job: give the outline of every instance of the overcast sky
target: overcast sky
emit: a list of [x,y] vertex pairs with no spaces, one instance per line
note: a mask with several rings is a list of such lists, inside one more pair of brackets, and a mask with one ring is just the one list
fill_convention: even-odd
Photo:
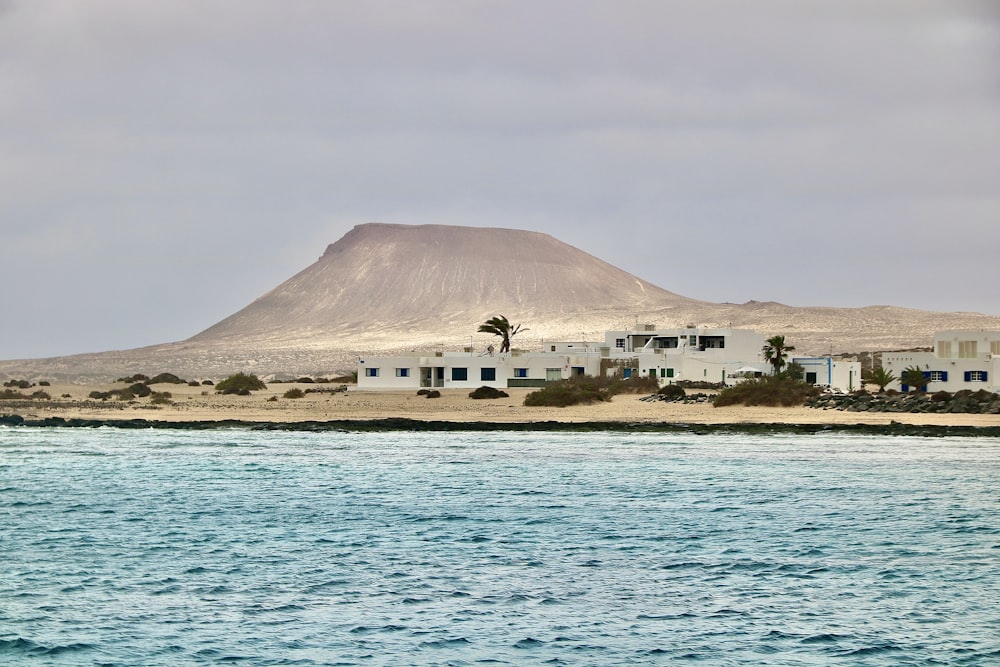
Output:
[[955,0],[510,1],[0,0],[0,359],[35,357],[136,347],[187,338],[238,310],[305,267],[357,223],[379,222],[507,227],[545,232],[667,289],[708,301],[774,300],[792,305],[857,306],[879,304],[1000,314],[1000,13],[998,3]]

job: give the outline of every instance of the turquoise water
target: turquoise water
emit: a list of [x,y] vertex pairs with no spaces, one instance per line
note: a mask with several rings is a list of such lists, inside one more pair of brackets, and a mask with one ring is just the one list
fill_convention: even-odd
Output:
[[221,430],[207,432],[0,428],[0,664],[63,665],[171,665],[231,663],[247,665],[742,665],[1000,665],[1000,443],[995,439],[936,439],[847,436],[706,436],[663,434],[452,433],[314,434]]

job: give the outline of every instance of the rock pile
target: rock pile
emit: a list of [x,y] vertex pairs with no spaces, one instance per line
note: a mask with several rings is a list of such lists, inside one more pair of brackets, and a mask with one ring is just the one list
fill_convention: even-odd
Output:
[[894,393],[872,394],[865,392],[850,394],[823,394],[806,402],[806,406],[826,410],[833,409],[851,412],[935,413],[1000,414],[1000,394],[983,390],[978,391],[964,390],[955,393],[939,392],[933,394],[921,393]]
[[699,393],[673,396],[659,393],[640,398],[639,400],[646,402],[666,402],[689,403],[705,403],[710,402],[714,397],[704,393]]

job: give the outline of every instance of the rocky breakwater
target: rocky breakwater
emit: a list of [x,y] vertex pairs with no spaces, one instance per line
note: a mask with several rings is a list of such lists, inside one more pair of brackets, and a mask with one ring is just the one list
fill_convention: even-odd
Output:
[[948,392],[924,393],[898,393],[890,392],[875,394],[860,392],[849,394],[823,394],[806,402],[807,407],[855,412],[910,413],[929,413],[1000,414],[1000,394],[983,390],[976,391],[965,390],[953,393]]

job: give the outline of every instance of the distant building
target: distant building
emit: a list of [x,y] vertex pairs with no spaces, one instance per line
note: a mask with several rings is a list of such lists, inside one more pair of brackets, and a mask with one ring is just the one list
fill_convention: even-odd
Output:
[[[927,381],[927,391],[946,391],[953,392],[966,389],[996,391],[1000,385],[997,380],[1000,372],[1000,331],[949,330],[935,333],[932,352],[902,352],[882,353],[882,366],[898,378],[910,367],[919,367]],[[912,388],[898,380],[889,387],[907,391]]]
[[[474,389],[483,385],[498,388],[534,387],[580,375],[607,376],[618,373],[626,378],[638,375],[655,377],[661,386],[684,381],[732,384],[770,373],[772,368],[761,356],[766,337],[754,331],[728,328],[678,328],[660,329],[651,324],[633,329],[606,332],[604,344],[580,341],[552,342],[535,351],[514,350],[501,354],[467,348],[464,352],[432,352],[390,356],[361,356],[358,366],[358,390],[413,390],[421,388],[451,388]],[[807,369],[807,377],[815,376],[812,383],[854,389],[861,371],[858,362],[834,362],[823,359],[817,361],[816,371]]]

